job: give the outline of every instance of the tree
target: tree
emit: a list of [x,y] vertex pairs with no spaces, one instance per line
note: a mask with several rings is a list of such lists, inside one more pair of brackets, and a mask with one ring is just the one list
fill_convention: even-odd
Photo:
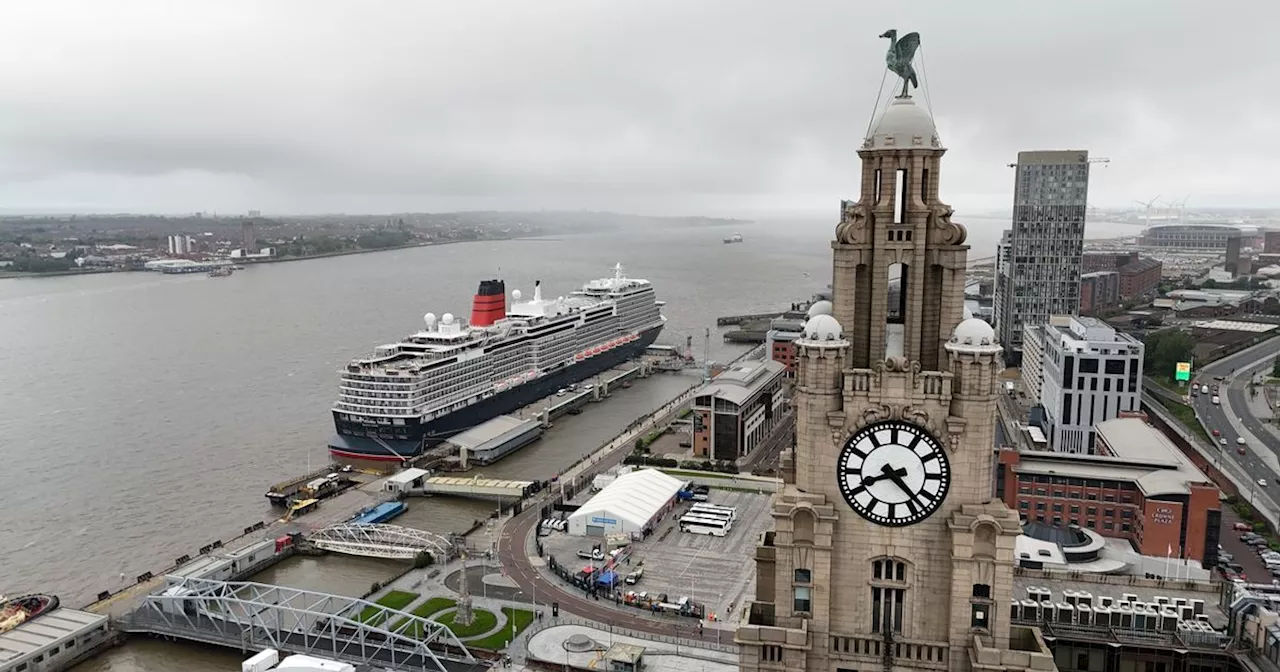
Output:
[[429,567],[434,564],[434,559],[432,555],[425,551],[421,551],[414,557],[414,567],[419,569]]
[[1148,334],[1145,339],[1144,368],[1147,375],[1162,376],[1169,376],[1173,374],[1177,362],[1189,362],[1196,343],[1192,335],[1177,329],[1168,329]]

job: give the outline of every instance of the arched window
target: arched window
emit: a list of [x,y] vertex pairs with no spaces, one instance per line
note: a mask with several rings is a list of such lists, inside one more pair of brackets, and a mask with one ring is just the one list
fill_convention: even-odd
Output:
[[891,632],[897,634],[902,633],[905,619],[907,574],[908,568],[905,562],[896,558],[882,558],[872,561],[871,611],[872,619],[872,631],[876,633]]
[[798,544],[812,544],[814,540],[814,533],[815,521],[812,512],[804,509],[797,509],[793,515],[792,520],[792,542]]

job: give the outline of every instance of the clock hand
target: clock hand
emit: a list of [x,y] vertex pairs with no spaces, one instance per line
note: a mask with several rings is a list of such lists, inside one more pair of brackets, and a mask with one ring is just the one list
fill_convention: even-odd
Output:
[[896,470],[892,469],[886,464],[882,470],[883,475],[889,478],[909,497],[915,499],[915,494],[905,483],[902,477],[906,475],[906,470],[901,468]]

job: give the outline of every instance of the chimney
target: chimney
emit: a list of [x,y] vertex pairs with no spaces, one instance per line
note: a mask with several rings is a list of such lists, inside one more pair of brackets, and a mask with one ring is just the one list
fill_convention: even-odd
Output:
[[483,280],[473,299],[473,307],[470,322],[470,326],[487,327],[506,316],[506,303],[505,284],[501,279]]

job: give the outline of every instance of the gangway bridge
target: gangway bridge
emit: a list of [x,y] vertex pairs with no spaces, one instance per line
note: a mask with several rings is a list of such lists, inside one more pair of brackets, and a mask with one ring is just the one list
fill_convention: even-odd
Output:
[[424,551],[430,554],[436,562],[442,563],[451,558],[453,545],[449,538],[430,532],[388,524],[363,524],[346,522],[332,525],[306,535],[307,540],[320,549],[343,554],[388,559],[412,559]]
[[410,492],[413,494],[446,495],[484,499],[515,500],[526,496],[534,482],[530,481],[505,480],[486,478],[478,475],[474,477],[461,477],[439,476],[425,479],[420,490]]
[[115,621],[124,632],[172,637],[208,644],[231,647],[246,652],[270,649],[326,657],[357,665],[430,672],[478,672],[489,667],[477,660],[448,628],[429,619],[359,599],[270,585],[168,576],[164,590],[148,595],[138,609]]

